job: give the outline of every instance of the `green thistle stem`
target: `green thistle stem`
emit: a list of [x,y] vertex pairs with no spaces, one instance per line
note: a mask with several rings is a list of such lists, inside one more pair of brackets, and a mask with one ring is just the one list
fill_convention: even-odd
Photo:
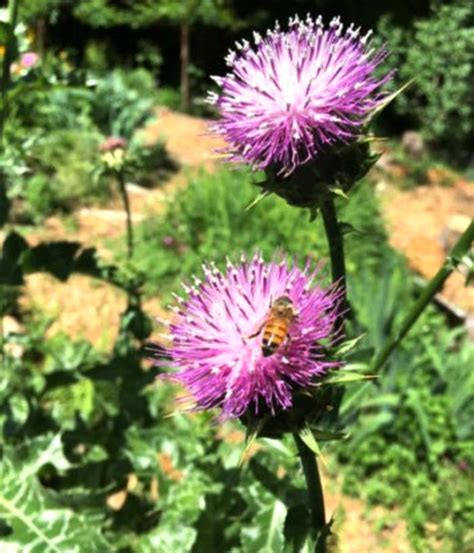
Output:
[[329,533],[326,518],[323,490],[316,456],[302,440],[297,433],[294,433],[294,439],[297,447],[303,470],[307,486],[309,506],[310,506],[311,526],[317,537],[315,553],[326,553],[326,538]]
[[[346,274],[344,252],[343,236],[337,218],[336,210],[333,199],[327,199],[321,206],[321,210],[326,236],[328,243],[331,263],[332,277],[333,282],[337,282],[343,288],[344,292],[342,303],[343,309],[347,306],[346,291]],[[342,329],[344,324],[344,314],[341,314],[336,323],[336,329]]]
[[371,372],[375,373],[381,369],[393,351],[401,342],[424,310],[435,295],[442,287],[446,280],[470,249],[474,240],[474,221],[472,221],[468,227],[458,240],[445,260],[441,268],[424,289],[420,296],[410,311],[406,316],[398,332],[391,338],[387,342],[380,352],[376,356],[371,365]]
[[128,258],[132,259],[134,251],[134,244],[133,231],[130,206],[128,194],[126,189],[126,185],[123,173],[120,169],[117,173],[117,177],[119,188],[123,203],[126,214],[127,240],[127,244]]

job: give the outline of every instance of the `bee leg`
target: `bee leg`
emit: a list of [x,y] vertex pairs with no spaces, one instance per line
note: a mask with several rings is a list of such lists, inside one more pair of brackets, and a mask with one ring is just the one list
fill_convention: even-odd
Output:
[[250,339],[254,338],[260,334],[265,324],[265,322],[261,324],[261,325],[258,329],[254,334],[248,336],[247,338]]

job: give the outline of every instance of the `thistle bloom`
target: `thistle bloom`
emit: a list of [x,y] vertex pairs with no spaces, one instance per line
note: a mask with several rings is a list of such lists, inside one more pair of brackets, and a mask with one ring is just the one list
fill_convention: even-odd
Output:
[[221,89],[219,94],[209,93],[208,102],[216,105],[220,113],[220,120],[210,128],[222,135],[229,145],[225,150],[231,161],[242,161],[262,170],[271,165],[288,175],[297,167],[313,159],[328,145],[353,139],[369,116],[382,102],[384,95],[377,91],[392,75],[376,78],[374,71],[387,54],[384,50],[377,51],[369,47],[370,30],[364,37],[352,24],[344,31],[339,18],[334,18],[326,29],[323,25],[321,16],[314,20],[308,15],[304,22],[297,17],[290,19],[288,30],[283,33],[277,21],[274,30],[269,30],[264,38],[254,32],[255,47],[251,47],[247,40],[236,44],[239,53],[231,51],[225,60],[232,70],[224,77],[212,77]]
[[20,66],[25,69],[28,69],[33,67],[38,64],[39,60],[39,57],[37,53],[33,52],[29,51],[31,52],[27,52],[23,53],[20,59]]
[[125,150],[127,147],[127,142],[124,138],[120,137],[113,136],[109,136],[100,146],[100,152],[103,153],[108,152],[112,152],[117,149]]
[[[196,279],[194,288],[184,287],[188,295],[187,299],[179,299],[180,305],[175,307],[177,319],[169,326],[173,343],[168,352],[172,366],[179,371],[167,376],[185,385],[195,400],[197,410],[221,406],[223,418],[240,416],[249,409],[255,413],[266,407],[272,412],[291,407],[294,389],[310,385],[319,376],[339,363],[326,359],[318,342],[331,338],[340,303],[341,291],[333,286],[326,290],[315,283],[319,269],[311,269],[309,262],[303,271],[296,266],[289,267],[286,259],[266,263],[258,253],[249,262],[244,259],[238,267],[229,262],[225,273],[220,272],[213,264],[204,267],[204,282]],[[289,296],[297,315],[289,326],[287,337],[270,356],[262,350],[262,326],[267,320],[271,303],[282,296]]]
[[121,137],[109,136],[100,146],[101,158],[105,165],[112,170],[120,170],[124,164],[126,149],[128,145],[127,141]]

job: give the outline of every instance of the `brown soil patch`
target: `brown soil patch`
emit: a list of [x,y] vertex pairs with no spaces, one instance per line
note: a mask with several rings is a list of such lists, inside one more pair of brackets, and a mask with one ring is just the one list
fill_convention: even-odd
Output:
[[[339,492],[333,492],[325,495],[327,513],[334,518],[333,530],[336,536],[340,553],[359,553],[363,552],[386,553],[408,553],[412,551],[407,538],[406,525],[402,518],[400,513],[395,510],[390,512],[381,507],[370,508],[361,500],[343,495]],[[324,479],[326,486],[328,481]],[[379,521],[388,521],[383,523]]]
[[117,288],[103,283],[92,278],[80,275],[73,275],[65,282],[59,282],[48,274],[39,273],[26,276],[26,292],[21,299],[21,305],[25,310],[32,309],[55,320],[47,330],[47,336],[53,336],[59,332],[63,332],[73,339],[87,339],[99,349],[108,349],[117,336],[120,317],[126,306],[126,298],[124,293]]
[[157,120],[153,122],[145,129],[145,138],[148,143],[153,143],[159,140],[163,140],[170,155],[178,162],[186,166],[194,166],[199,165],[205,169],[212,170],[216,161],[221,157],[215,150],[224,147],[224,141],[209,132],[209,121],[174,112],[166,108],[157,108]]
[[[458,179],[452,186],[428,185],[405,191],[393,189],[381,195],[383,210],[387,222],[391,244],[406,256],[410,267],[426,279],[430,279],[437,272],[453,245],[474,217],[474,184]],[[461,268],[449,277],[442,291],[442,297],[447,303],[460,308],[469,316],[474,316],[474,285],[465,286],[465,276]]]

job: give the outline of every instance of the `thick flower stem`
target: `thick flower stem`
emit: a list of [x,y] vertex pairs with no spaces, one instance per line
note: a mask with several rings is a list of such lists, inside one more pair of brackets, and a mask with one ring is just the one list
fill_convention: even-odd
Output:
[[309,448],[303,441],[297,433],[294,433],[294,438],[302,465],[307,487],[311,519],[311,528],[313,532],[317,537],[315,553],[326,553],[326,539],[329,532],[326,520],[323,490],[319,471],[315,454]]
[[446,280],[470,249],[474,240],[474,221],[472,221],[456,243],[440,269],[424,289],[420,296],[410,311],[405,318],[399,330],[385,345],[372,362],[371,367],[371,372],[375,373],[381,369],[393,351],[401,342],[435,295],[442,287]]
[[130,259],[133,257],[134,247],[133,230],[131,217],[130,205],[124,177],[122,170],[117,172],[117,177],[119,188],[123,203],[126,214],[127,234],[127,240],[128,258]]
[[331,263],[332,278],[333,282],[337,282],[339,286],[343,287],[344,293],[342,304],[343,308],[335,327],[342,330],[344,321],[344,312],[347,306],[346,293],[346,276],[344,252],[343,237],[337,218],[334,202],[332,199],[328,199],[321,205],[321,211],[326,235],[328,243]]

